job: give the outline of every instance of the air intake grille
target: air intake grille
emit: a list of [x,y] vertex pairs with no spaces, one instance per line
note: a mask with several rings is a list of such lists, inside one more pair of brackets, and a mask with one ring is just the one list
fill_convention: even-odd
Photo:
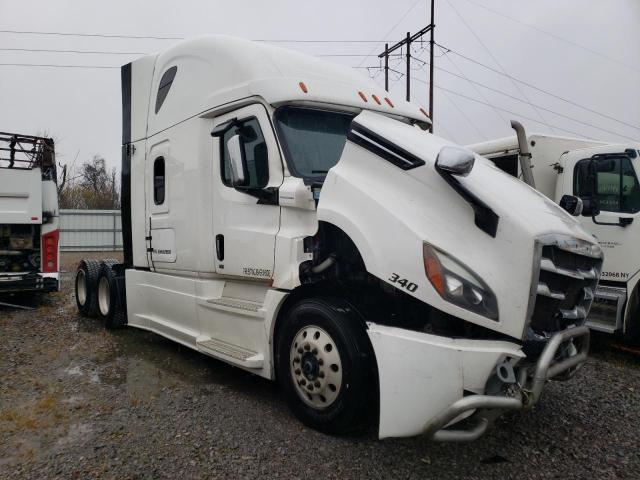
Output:
[[538,335],[551,333],[563,330],[572,325],[580,325],[584,323],[593,299],[600,273],[602,259],[570,251],[555,244],[542,246],[540,260],[538,282],[533,293],[535,303],[532,314],[530,324],[531,329]]

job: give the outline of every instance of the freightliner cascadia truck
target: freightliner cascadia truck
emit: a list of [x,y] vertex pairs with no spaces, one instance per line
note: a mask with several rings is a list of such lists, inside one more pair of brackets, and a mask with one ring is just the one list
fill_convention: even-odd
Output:
[[488,158],[506,172],[521,179],[554,201],[559,202],[567,195],[580,198],[583,205],[579,218],[584,228],[596,237],[605,254],[601,280],[595,292],[595,298],[586,323],[591,329],[621,336],[627,343],[640,344],[640,205],[640,143],[614,144],[589,140],[537,134],[527,134],[518,122],[513,122],[516,136],[470,145],[470,149]]
[[59,290],[59,213],[54,142],[52,139],[28,135],[0,132],[0,297],[0,303],[10,293],[35,291],[46,292]]
[[479,437],[498,413],[531,407],[540,397],[548,379],[570,379],[587,358],[589,331],[584,324],[600,274],[603,253],[594,238],[565,210],[478,155],[427,132],[431,123],[424,109],[393,96],[349,69],[299,53],[241,39],[213,36],[184,41],[159,54],[145,56],[122,67],[123,121],[122,199],[124,263],[81,261],[76,278],[77,304],[82,315],[97,315],[110,327],[128,326],[152,331],[195,350],[280,383],[294,414],[305,424],[323,432],[336,433],[377,426],[380,438],[425,435],[436,440],[469,440]]

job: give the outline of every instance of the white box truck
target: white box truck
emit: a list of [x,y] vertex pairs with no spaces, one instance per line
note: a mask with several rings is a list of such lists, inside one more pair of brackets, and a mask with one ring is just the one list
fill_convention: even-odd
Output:
[[377,424],[380,438],[425,434],[436,440],[470,440],[481,436],[494,416],[506,410],[529,408],[539,399],[547,379],[569,379],[587,358],[589,331],[583,324],[599,277],[603,253],[597,243],[571,215],[481,157],[427,132],[430,122],[423,108],[393,97],[350,69],[295,52],[235,38],[213,36],[184,41],[161,53],[140,58],[122,68],[123,120],[122,201],[124,263],[82,262],[76,277],[77,305],[83,315],[97,314],[110,327],[129,326],[148,330],[263,377],[278,380],[295,415],[308,426],[333,434]]
[[57,291],[59,287],[59,214],[54,141],[49,138],[10,133],[0,132],[0,295],[10,293],[30,291]]
[[629,343],[640,344],[640,254],[637,249],[640,239],[640,143],[614,144],[589,140],[538,134],[526,134],[522,125],[515,121],[511,123],[517,132],[514,136],[471,145],[467,147],[489,159],[506,172],[520,178],[552,200],[559,203],[564,199],[572,203],[571,197],[579,197],[583,205],[579,219],[584,228],[596,237],[605,254],[601,281],[596,289],[594,302],[587,320],[587,325],[594,330],[620,335]]

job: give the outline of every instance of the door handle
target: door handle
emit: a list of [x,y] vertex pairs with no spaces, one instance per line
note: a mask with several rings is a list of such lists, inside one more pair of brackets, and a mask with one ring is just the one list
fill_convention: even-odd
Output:
[[218,234],[215,238],[216,250],[216,254],[217,258],[220,262],[224,260],[224,237],[222,234]]

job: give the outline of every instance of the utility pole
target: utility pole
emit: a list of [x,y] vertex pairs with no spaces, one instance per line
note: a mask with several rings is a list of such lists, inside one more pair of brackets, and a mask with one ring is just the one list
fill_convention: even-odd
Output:
[[434,31],[435,27],[434,18],[434,6],[435,0],[431,0],[430,40],[430,65],[429,100],[429,117],[431,121],[430,133],[433,133],[433,123],[434,119],[433,114],[433,105],[434,77]]
[[[429,93],[430,97],[429,103],[430,115],[431,120],[433,119],[432,115],[433,109],[433,52],[434,40],[433,29],[436,25],[430,24],[411,36],[411,32],[407,32],[406,38],[390,47],[386,43],[384,52],[378,55],[378,58],[384,58],[385,62],[384,66],[385,74],[385,90],[389,90],[388,74],[390,69],[388,63],[390,54],[396,50],[401,48],[406,47],[406,100],[410,102],[410,89],[411,71],[410,67],[411,61],[411,51],[410,49],[411,43],[423,37],[426,33],[431,32],[430,42],[431,50],[430,56],[431,60],[430,65],[430,78],[431,80]],[[434,4],[434,0],[432,0],[431,8],[433,13]]]
[[389,87],[389,81],[388,83],[389,78],[388,53],[389,44],[387,42],[385,45],[385,52],[384,56],[385,60],[385,64],[384,68],[385,74],[385,91],[388,91]]
[[411,36],[410,32],[407,32],[406,37],[406,100],[410,102],[410,66],[411,56],[410,52]]

